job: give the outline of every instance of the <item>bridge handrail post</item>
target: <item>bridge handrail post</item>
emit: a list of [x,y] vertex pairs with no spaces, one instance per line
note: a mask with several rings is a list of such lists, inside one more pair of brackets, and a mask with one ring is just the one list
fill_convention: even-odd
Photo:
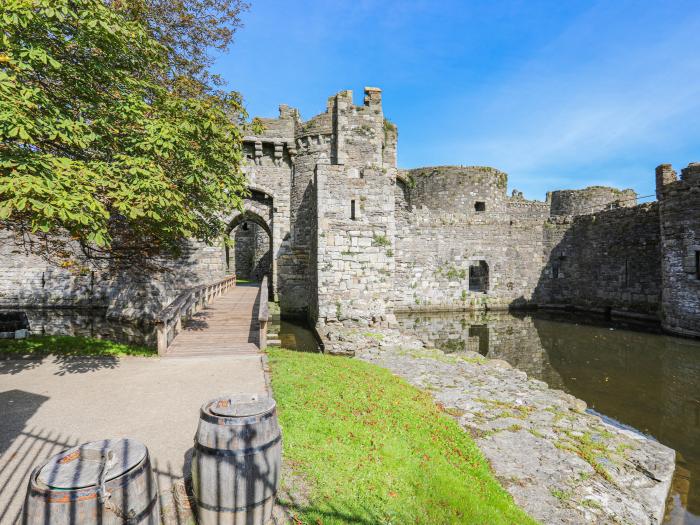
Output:
[[261,283],[259,291],[258,321],[259,323],[259,345],[261,350],[264,350],[267,346],[267,326],[269,321],[268,288],[268,277],[264,276]]

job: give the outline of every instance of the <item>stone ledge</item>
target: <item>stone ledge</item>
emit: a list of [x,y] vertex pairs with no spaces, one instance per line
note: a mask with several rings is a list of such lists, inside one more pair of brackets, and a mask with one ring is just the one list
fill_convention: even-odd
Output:
[[585,402],[561,391],[550,389],[541,381],[528,378],[526,373],[512,368],[506,361],[487,359],[474,352],[447,354],[435,349],[427,349],[422,341],[392,329],[380,326],[353,326],[337,323],[326,326],[326,337],[336,348],[388,369],[417,387],[430,391],[440,408],[455,418],[462,427],[473,436],[491,465],[496,476],[520,506],[543,523],[611,523],[660,524],[663,519],[666,501],[675,467],[675,451],[640,434],[607,424],[599,416],[586,412]]

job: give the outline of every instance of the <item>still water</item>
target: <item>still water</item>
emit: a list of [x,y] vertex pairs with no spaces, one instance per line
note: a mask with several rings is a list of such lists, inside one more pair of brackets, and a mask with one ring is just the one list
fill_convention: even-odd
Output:
[[51,309],[27,309],[23,310],[27,315],[32,335],[64,335],[107,339],[118,342],[156,348],[156,338],[155,327],[147,325],[143,326],[106,319],[106,309],[94,308],[83,308],[79,309],[71,308],[53,308]]
[[320,350],[318,341],[313,333],[303,321],[289,320],[272,320],[272,328],[279,334],[280,346],[283,348],[307,352],[317,352]]
[[418,334],[446,352],[473,350],[491,358],[503,359],[532,377],[547,382],[550,387],[560,389],[586,401],[591,410],[613,419],[612,423],[629,426],[656,439],[677,451],[677,466],[665,523],[676,525],[700,525],[700,341],[672,337],[649,331],[648,327],[614,323],[577,314],[550,314],[537,312],[519,315],[511,313],[464,313],[405,315],[398,319],[403,329]]

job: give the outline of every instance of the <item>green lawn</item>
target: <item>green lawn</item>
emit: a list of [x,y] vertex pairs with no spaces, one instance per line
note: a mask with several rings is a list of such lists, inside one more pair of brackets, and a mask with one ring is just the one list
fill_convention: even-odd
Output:
[[511,498],[492,476],[487,463],[470,437],[447,415],[439,411],[429,394],[415,388],[381,368],[353,359],[269,348],[273,390],[278,404],[279,418],[283,431],[284,464],[293,470],[291,494],[306,493],[292,502],[284,495],[281,500],[295,512],[298,523],[317,524],[528,524],[536,523],[514,504]]
[[128,345],[108,340],[86,337],[62,336],[34,336],[26,339],[0,339],[0,355],[16,354],[26,356],[41,356],[51,354],[66,356],[122,356],[126,355],[139,356],[157,356],[156,350],[145,347]]

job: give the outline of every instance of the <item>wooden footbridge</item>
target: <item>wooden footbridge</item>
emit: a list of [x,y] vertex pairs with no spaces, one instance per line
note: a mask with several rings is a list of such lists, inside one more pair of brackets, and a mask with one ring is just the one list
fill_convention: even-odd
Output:
[[269,317],[268,304],[268,287],[267,276],[260,285],[236,284],[235,276],[230,276],[218,282],[193,288],[184,292],[160,313],[156,321],[158,341],[158,354],[165,357],[198,357],[218,355],[245,355],[258,354],[266,345],[267,326]]

